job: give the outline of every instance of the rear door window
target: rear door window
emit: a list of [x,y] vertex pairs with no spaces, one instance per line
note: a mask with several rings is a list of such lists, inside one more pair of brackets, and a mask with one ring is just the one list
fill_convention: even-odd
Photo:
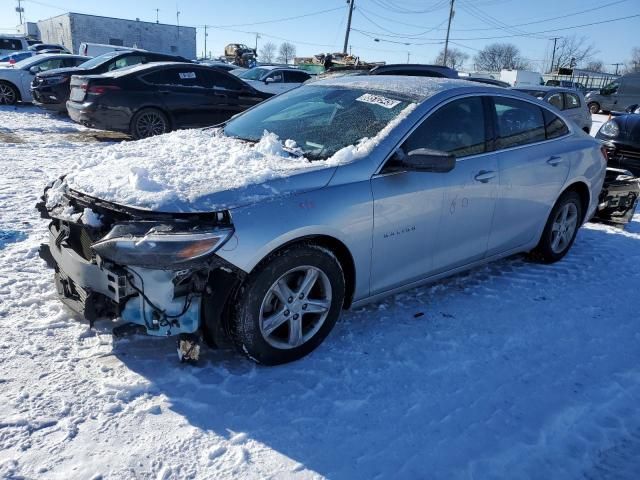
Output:
[[569,109],[580,108],[581,105],[579,97],[577,95],[570,93],[566,93],[564,94],[565,98],[565,109]]
[[277,71],[269,74],[265,79],[265,81],[268,79],[273,79],[271,80],[275,83],[282,83],[283,81],[283,72],[281,71]]
[[37,65],[42,72],[47,71],[53,69],[62,68],[66,65],[63,64],[69,59],[57,58],[49,59],[45,61],[38,63]]
[[301,83],[309,79],[310,75],[305,72],[299,71],[301,72],[293,71],[284,71],[284,79],[285,83]]
[[542,141],[546,139],[545,127],[543,117],[542,109],[536,105],[523,101],[509,98],[499,97],[493,97],[497,124],[497,148],[502,149],[525,145]]
[[487,152],[486,128],[483,102],[481,97],[469,97],[448,103],[440,108],[428,117],[411,135],[406,141],[403,147],[405,153],[421,148],[443,151],[454,155],[458,158]]
[[551,139],[558,138],[568,134],[569,130],[567,126],[562,119],[548,110],[544,109],[543,112],[545,124],[546,138]]
[[211,82],[206,73],[201,70],[194,68],[189,67],[185,68],[172,68],[159,70],[143,76],[142,79],[147,82],[155,85],[170,86],[197,87],[210,88]]
[[548,97],[548,103],[560,110],[564,110],[563,98],[562,93],[556,93]]

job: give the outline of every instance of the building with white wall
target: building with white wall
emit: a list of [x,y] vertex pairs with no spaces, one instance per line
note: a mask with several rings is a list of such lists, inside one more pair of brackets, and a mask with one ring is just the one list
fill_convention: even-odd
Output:
[[78,53],[81,42],[97,43],[139,48],[156,52],[179,55],[189,59],[196,59],[196,31],[195,27],[189,27],[125,19],[82,14],[70,12],[44,20],[38,21],[38,28],[42,42],[61,44],[73,52]]

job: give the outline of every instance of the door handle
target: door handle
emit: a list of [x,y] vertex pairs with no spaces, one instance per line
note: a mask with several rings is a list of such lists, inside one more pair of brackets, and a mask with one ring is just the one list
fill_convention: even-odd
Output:
[[159,90],[158,93],[166,95],[170,94],[170,91],[168,90]]
[[494,171],[485,171],[483,170],[478,173],[474,178],[475,180],[483,183],[487,183],[488,181],[496,176],[496,172]]
[[562,162],[562,158],[558,156],[552,156],[547,160],[547,164],[548,164],[555,167],[556,166]]

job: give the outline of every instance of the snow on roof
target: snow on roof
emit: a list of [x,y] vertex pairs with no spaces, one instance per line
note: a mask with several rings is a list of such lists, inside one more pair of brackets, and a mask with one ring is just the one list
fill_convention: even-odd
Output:
[[207,65],[197,64],[186,62],[175,62],[167,61],[165,62],[155,62],[138,64],[114,70],[102,74],[100,75],[106,77],[117,78],[135,72],[142,71],[156,67],[161,66],[175,65],[176,66],[191,66],[203,68],[207,68]]
[[477,85],[464,80],[442,78],[394,75],[347,75],[317,81],[312,84],[315,86],[340,86],[345,87],[388,92],[393,92],[422,101],[444,90],[459,87],[477,87]]

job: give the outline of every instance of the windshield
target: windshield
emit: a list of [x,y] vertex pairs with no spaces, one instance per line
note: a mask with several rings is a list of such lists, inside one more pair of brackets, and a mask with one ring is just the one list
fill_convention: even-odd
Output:
[[307,85],[272,98],[230,121],[224,129],[224,133],[228,136],[254,142],[258,142],[266,131],[274,133],[283,141],[291,139],[308,159],[324,159],[328,158],[344,147],[357,144],[360,140],[373,137],[412,102],[398,94],[337,87],[327,87]]
[[83,68],[87,69],[91,68],[96,67],[117,56],[123,53],[121,51],[111,51],[113,52],[108,52],[93,58],[79,65],[79,68]]
[[238,74],[238,77],[249,80],[259,80],[263,76],[271,70],[260,68],[253,68]]

